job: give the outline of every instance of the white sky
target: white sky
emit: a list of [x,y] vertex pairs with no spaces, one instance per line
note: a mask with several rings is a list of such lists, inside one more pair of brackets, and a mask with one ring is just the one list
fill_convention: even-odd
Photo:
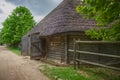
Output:
[[44,15],[45,16],[57,6],[62,0],[0,0],[0,28],[2,28],[2,22],[4,22],[4,21],[8,16],[9,15],[10,15],[13,10],[14,9],[18,6],[22,5],[27,7],[32,13],[36,22],[38,23],[42,18],[43,20]]

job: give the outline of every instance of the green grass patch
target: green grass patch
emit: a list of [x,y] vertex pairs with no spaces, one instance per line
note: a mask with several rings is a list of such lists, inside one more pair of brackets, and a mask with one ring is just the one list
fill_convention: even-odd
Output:
[[40,66],[40,70],[52,80],[120,80],[120,76],[119,72],[114,71],[109,69],[97,67],[92,67],[92,68],[90,67],[86,67],[88,68],[84,67],[79,68],[81,69],[75,70],[71,67],[50,67],[46,65],[45,65],[41,67]]
[[88,66],[86,67],[82,67],[79,69],[87,73],[92,80],[120,80],[120,72],[109,69],[105,68],[92,66],[93,67]]
[[20,48],[8,47],[9,50],[18,55],[22,54],[21,53],[21,52]]

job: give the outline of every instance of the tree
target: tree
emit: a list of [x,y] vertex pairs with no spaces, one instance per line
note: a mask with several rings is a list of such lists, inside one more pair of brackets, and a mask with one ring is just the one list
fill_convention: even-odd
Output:
[[3,23],[2,26],[3,24],[3,30],[2,28],[1,34],[2,42],[3,42],[12,46],[18,46],[18,45],[21,41],[22,36],[26,34],[33,26],[34,28],[35,22],[33,19],[33,17],[31,13],[27,8],[23,6],[21,6],[17,7],[17,8],[13,10],[12,14],[10,15],[9,16]]
[[93,38],[95,38],[105,40],[120,40],[120,1],[118,0],[83,0],[83,3],[81,5],[77,6],[76,10],[77,10],[78,13],[82,13],[83,14],[85,18],[93,18],[97,21],[97,25],[99,26],[103,26],[104,28],[106,25],[106,28],[94,29],[87,31],[87,34],[91,36]]
[[3,43],[1,37],[1,30],[0,32],[0,45],[4,44]]

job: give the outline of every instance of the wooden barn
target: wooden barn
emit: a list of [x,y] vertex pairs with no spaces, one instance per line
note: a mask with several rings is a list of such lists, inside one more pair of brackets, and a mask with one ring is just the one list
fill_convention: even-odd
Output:
[[31,59],[39,59],[44,58],[50,60],[56,61],[62,63],[69,63],[70,60],[72,60],[73,56],[74,55],[68,52],[68,48],[72,48],[73,46],[73,42],[75,39],[78,40],[88,40],[88,37],[86,36],[84,31],[92,28],[96,26],[96,22],[94,20],[88,19],[84,19],[81,15],[76,12],[76,7],[79,3],[80,5],[80,0],[63,0],[63,2],[62,2],[51,12],[42,20],[27,34],[23,37],[22,42],[22,55],[30,55]]

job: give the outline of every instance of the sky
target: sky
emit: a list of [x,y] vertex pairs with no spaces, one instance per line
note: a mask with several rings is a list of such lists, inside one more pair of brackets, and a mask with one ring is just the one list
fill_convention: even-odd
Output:
[[4,21],[8,16],[9,15],[10,15],[13,10],[14,9],[18,6],[24,6],[28,8],[31,12],[34,17],[34,19],[37,23],[42,19],[50,12],[56,7],[57,7],[58,3],[59,5],[61,1],[62,3],[62,0],[0,0],[0,30],[2,27],[2,22],[4,22]]

